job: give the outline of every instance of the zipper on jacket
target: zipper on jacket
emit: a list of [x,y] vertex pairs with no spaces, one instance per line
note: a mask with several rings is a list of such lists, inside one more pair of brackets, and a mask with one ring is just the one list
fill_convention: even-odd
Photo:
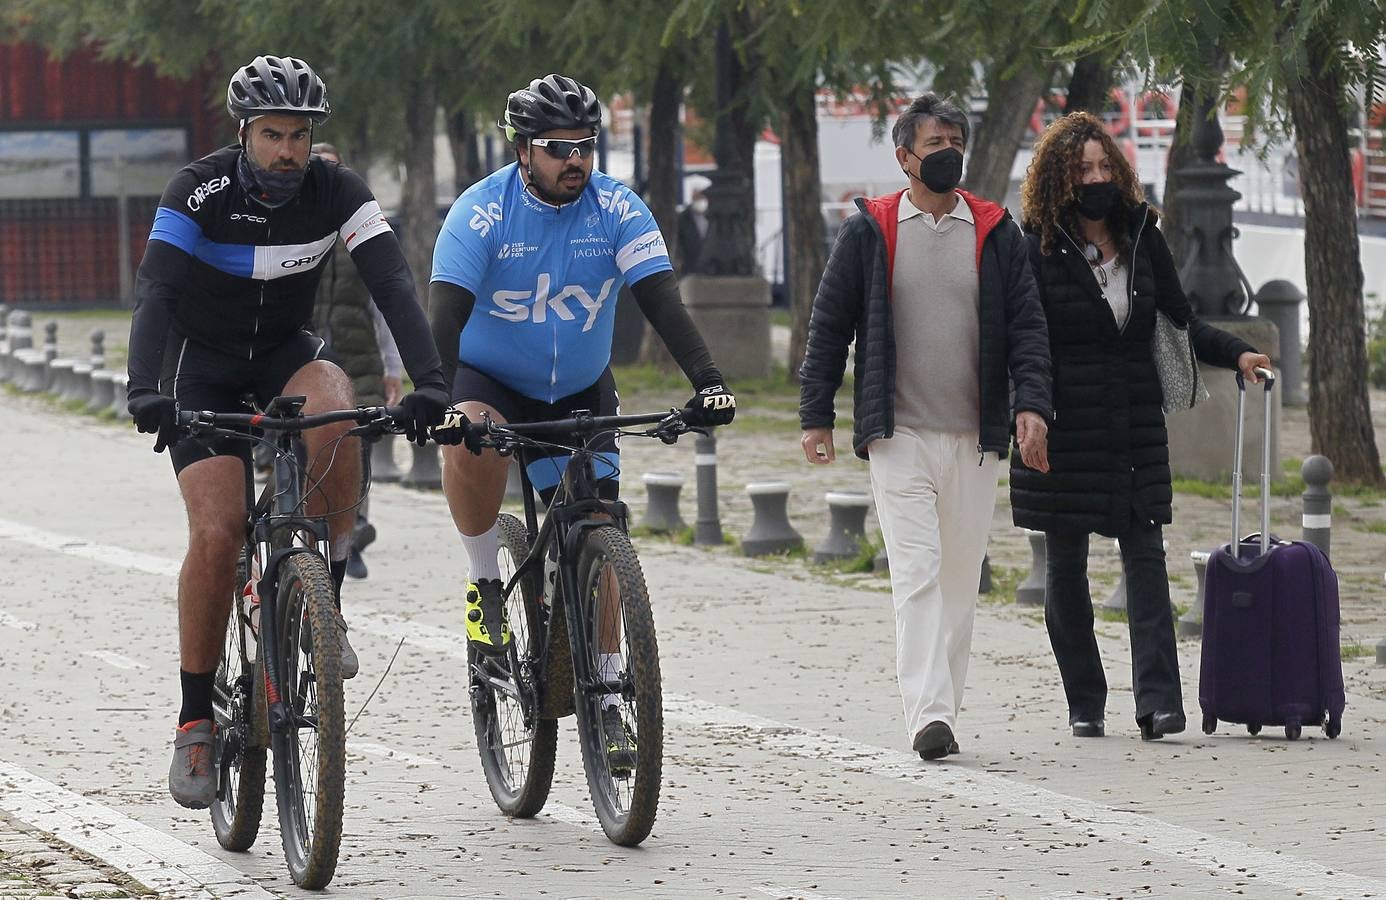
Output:
[[[264,300],[264,293],[266,281],[262,280],[260,285],[259,302],[254,318],[253,329],[249,349],[248,360],[253,360],[254,348],[254,340],[258,334],[258,328],[260,312],[263,308]],[[266,227],[266,237],[267,247],[269,244],[271,227],[267,222]]]

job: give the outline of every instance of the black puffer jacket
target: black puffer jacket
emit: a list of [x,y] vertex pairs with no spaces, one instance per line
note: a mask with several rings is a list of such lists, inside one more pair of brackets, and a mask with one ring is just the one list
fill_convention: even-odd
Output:
[[1235,369],[1239,354],[1253,349],[1247,343],[1196,318],[1180,284],[1174,263],[1152,210],[1143,205],[1131,214],[1134,268],[1128,269],[1131,310],[1125,329],[1120,331],[1093,273],[1072,238],[1062,235],[1052,253],[1043,256],[1039,233],[1026,233],[1031,259],[1047,319],[1054,378],[1055,417],[1048,432],[1049,473],[1042,474],[1024,466],[1017,453],[1012,455],[1010,484],[1014,523],[1019,526],[1042,531],[1084,532],[1115,536],[1126,529],[1133,516],[1165,525],[1172,521],[1172,496],[1167,433],[1151,346],[1157,306],[1180,324],[1188,324],[1197,357],[1207,364]]
[[[860,211],[847,219],[839,233],[814,300],[801,376],[800,421],[803,429],[835,425],[834,396],[842,382],[849,345],[856,341],[853,448],[857,455],[865,459],[870,441],[893,436],[896,357],[890,290],[900,192],[880,198],[855,201]],[[1013,413],[1028,410],[1050,419],[1050,369],[1044,320],[1027,260],[1024,237],[1005,209],[959,190],[973,213],[978,240],[977,263],[979,282],[979,385],[980,395],[979,450],[1006,453]]]

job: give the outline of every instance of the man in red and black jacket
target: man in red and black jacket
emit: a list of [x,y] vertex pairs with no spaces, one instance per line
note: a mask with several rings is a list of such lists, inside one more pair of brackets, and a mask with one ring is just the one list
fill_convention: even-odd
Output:
[[928,760],[959,752],[953,733],[964,690],[979,577],[1002,464],[1014,421],[1017,447],[1027,465],[1045,472],[1047,423],[1052,416],[1050,361],[1046,327],[1021,230],[1002,207],[958,190],[970,124],[960,108],[929,93],[914,100],[893,127],[895,156],[908,180],[906,190],[857,203],[859,211],[843,223],[815,298],[801,377],[801,444],[809,463],[833,462],[834,395],[842,383],[849,346],[855,339],[853,450],[869,461],[874,498],[890,564],[897,628],[897,668],[912,747]]

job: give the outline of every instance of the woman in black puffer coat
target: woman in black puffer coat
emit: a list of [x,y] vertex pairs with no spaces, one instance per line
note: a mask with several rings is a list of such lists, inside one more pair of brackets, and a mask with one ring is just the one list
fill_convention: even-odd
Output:
[[1022,210],[1032,266],[1047,316],[1053,369],[1055,418],[1048,432],[1048,474],[1031,470],[1012,454],[1010,486],[1015,525],[1047,533],[1046,622],[1068,700],[1070,724],[1076,737],[1103,735],[1107,686],[1095,637],[1086,569],[1090,533],[1119,538],[1126,583],[1137,720],[1144,740],[1181,732],[1185,725],[1161,527],[1172,520],[1172,491],[1162,393],[1151,350],[1157,308],[1189,329],[1197,357],[1208,364],[1239,370],[1256,383],[1255,367],[1270,367],[1270,361],[1243,341],[1197,319],[1181,288],[1171,255],[1134,172],[1097,117],[1076,112],[1055,121],[1040,138],[1022,190]]

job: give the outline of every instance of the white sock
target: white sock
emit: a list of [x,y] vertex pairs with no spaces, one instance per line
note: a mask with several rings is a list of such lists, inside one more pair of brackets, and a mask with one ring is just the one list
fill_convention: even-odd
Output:
[[483,579],[492,579],[499,580],[501,576],[498,560],[499,543],[498,534],[498,523],[493,523],[488,530],[479,535],[471,536],[459,532],[464,548],[468,556],[470,580],[474,582]]
[[[621,658],[619,653],[599,653],[599,677],[604,681],[616,681],[620,676]],[[609,693],[604,696],[603,707],[612,706],[621,707],[624,698],[619,694]]]

